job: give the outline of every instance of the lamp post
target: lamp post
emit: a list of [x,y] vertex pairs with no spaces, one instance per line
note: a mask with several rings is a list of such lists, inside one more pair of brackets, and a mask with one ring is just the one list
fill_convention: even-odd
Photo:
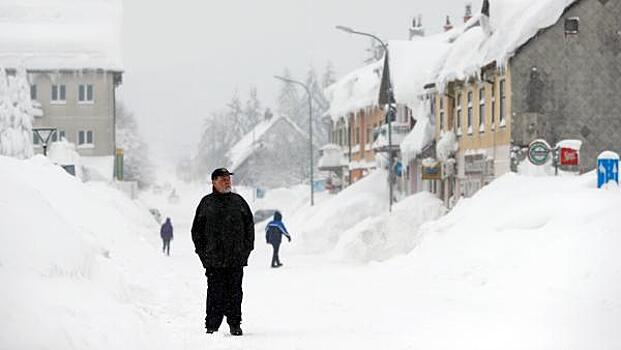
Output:
[[299,81],[279,76],[274,76],[274,78],[289,84],[294,84],[302,87],[306,92],[308,96],[309,110],[309,140],[310,162],[310,205],[313,206],[314,204],[314,197],[313,184],[314,180],[313,175],[313,146],[312,109],[312,98],[310,88],[305,84]]
[[[388,171],[389,193],[389,212],[392,212],[393,196],[393,161],[392,138],[392,131],[391,122],[394,115],[396,113],[394,105],[394,99],[390,75],[388,73],[386,89],[386,95],[388,99],[388,110],[386,114],[388,127],[388,154],[389,162]],[[373,34],[357,31],[348,27],[337,25],[336,29],[352,34],[370,37],[380,43],[384,50],[385,56],[385,64],[388,65],[388,53],[389,55],[388,47],[382,40]]]

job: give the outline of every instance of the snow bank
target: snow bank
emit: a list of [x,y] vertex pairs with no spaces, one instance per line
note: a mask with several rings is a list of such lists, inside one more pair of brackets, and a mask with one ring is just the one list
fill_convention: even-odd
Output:
[[[553,349],[620,348],[621,340],[617,325],[621,322],[621,305],[616,301],[621,293],[621,260],[617,251],[621,243],[621,216],[617,215],[621,204],[621,191],[617,188],[604,191],[596,189],[596,178],[594,172],[577,177],[529,177],[507,174],[488,185],[471,198],[462,200],[449,214],[436,221],[422,226],[420,230],[421,239],[417,247],[407,258],[389,261],[385,268],[399,270],[402,281],[412,279],[412,287],[403,292],[415,300],[411,306],[421,317],[413,316],[413,327],[418,330],[412,348],[439,349],[451,348],[470,349]],[[445,334],[450,334],[450,339],[442,339]]]
[[393,206],[393,213],[381,213],[377,216],[365,219],[343,233],[335,249],[335,254],[341,258],[359,261],[385,260],[400,254],[408,253],[415,247],[418,237],[418,229],[424,223],[435,220],[446,213],[446,209],[440,199],[428,192],[421,192],[405,199]]
[[122,5],[120,0],[5,0],[0,3],[0,66],[13,68],[22,67],[28,69],[103,69],[122,70],[121,39]]
[[0,349],[133,349],[150,348],[159,343],[165,348],[164,330],[153,316],[153,291],[145,288],[146,280],[157,280],[159,249],[148,243],[158,228],[150,214],[120,193],[102,184],[84,184],[42,156],[23,161],[0,156],[0,277],[4,282],[0,292]]
[[290,231],[298,233],[301,242],[295,246],[308,251],[326,251],[333,248],[345,231],[368,217],[378,215],[384,211],[387,211],[388,199],[387,172],[383,170],[375,170],[367,176],[339,193],[326,199],[314,207],[307,210],[298,211],[291,219],[291,227]]

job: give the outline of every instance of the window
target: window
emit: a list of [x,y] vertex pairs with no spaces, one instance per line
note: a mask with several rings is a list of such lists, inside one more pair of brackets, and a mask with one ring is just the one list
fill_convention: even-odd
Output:
[[36,131],[33,131],[33,137],[32,135],[33,140],[33,144],[36,146],[40,145],[40,140],[38,136]]
[[62,141],[62,139],[66,139],[66,134],[65,130],[58,130],[58,139]]
[[495,126],[495,114],[496,116],[495,110],[496,104],[495,100],[495,96],[494,92],[492,92],[491,101],[491,130],[494,130]]
[[500,81],[500,87],[499,91],[500,97],[500,103],[499,126],[505,126],[506,101],[505,90],[505,81],[504,79]]
[[444,129],[444,122],[445,116],[444,105],[443,101],[444,99],[442,96],[440,99],[440,107],[439,116],[440,124],[439,122],[440,127],[440,131],[443,131]]
[[81,84],[80,86],[79,84],[78,97],[78,102],[83,103],[91,103],[94,101],[93,92],[93,85],[89,84]]
[[93,131],[89,130],[80,130],[78,133],[78,146],[92,146],[94,145],[93,140]]
[[461,135],[462,131],[462,105],[461,107],[462,101],[462,95],[458,93],[456,103],[457,104],[456,109],[457,131],[456,129],[457,135]]
[[30,88],[30,96],[31,100],[36,100],[37,98],[37,86],[35,85],[31,85]]
[[445,112],[441,111],[439,116],[440,124],[440,131],[444,131],[444,113]]
[[479,89],[479,132],[484,132],[485,128],[485,88],[483,87]]
[[564,23],[565,33],[566,35],[571,34],[578,34],[579,30],[579,21],[580,21],[578,17],[571,17],[565,19],[565,25]]
[[467,110],[467,120],[468,134],[472,134],[472,120],[473,110],[472,101],[473,95],[472,91],[469,91],[467,95],[467,103],[468,101]]
[[65,85],[52,85],[52,94],[51,99],[52,103],[66,103],[66,89]]

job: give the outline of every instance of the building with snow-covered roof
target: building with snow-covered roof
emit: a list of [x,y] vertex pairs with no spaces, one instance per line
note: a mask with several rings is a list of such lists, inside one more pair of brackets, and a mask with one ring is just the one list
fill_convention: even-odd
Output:
[[[437,91],[434,98],[436,142],[447,133],[455,133],[458,149],[455,156],[458,165],[456,179],[447,178],[443,187],[445,200],[454,194],[469,196],[494,178],[517,168],[521,152],[511,152],[525,148],[533,140],[543,138],[553,145],[564,139],[578,139],[583,141],[580,170],[585,171],[594,168],[597,153],[605,149],[621,150],[618,141],[621,137],[621,100],[615,97],[621,89],[621,28],[618,21],[621,16],[621,3],[617,1],[597,0],[497,0],[490,2],[485,0],[480,14],[475,15],[461,28],[452,29],[450,36],[451,48],[432,82]],[[449,186],[454,180],[456,184],[454,189]]]
[[[54,128],[57,132],[52,136],[52,140],[63,138],[76,145],[76,151],[84,158],[83,162],[87,167],[90,161],[104,172],[102,178],[112,178],[115,151],[115,112],[116,88],[122,83],[122,69],[120,43],[122,8],[120,0],[6,0],[0,5],[0,66],[11,72],[21,68],[26,69],[31,88],[30,92],[36,111],[33,123],[34,128]],[[35,152],[43,152],[38,138],[34,137]]]
[[230,163],[228,167],[234,174],[235,183],[246,186],[271,188],[288,186],[301,183],[309,177],[309,166],[310,162],[309,151],[308,135],[295,124],[292,120],[285,116],[268,114],[266,118],[255,126],[252,130],[242,137],[230,150],[227,154]]
[[339,80],[325,89],[325,94],[330,106],[327,113],[331,118],[332,123],[330,143],[340,146],[349,164],[349,171],[345,176],[346,183],[352,183],[357,181],[368,174],[369,170],[376,167],[375,154],[373,147],[374,138],[373,133],[375,129],[380,127],[383,122],[384,116],[383,108],[379,103],[379,92],[383,65],[383,61],[378,61],[349,73]]

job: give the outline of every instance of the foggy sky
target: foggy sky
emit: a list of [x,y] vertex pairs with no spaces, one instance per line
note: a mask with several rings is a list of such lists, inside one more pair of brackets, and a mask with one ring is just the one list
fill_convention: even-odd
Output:
[[367,38],[351,35],[335,30],[334,26],[338,24],[373,33],[387,40],[408,38],[408,30],[413,16],[421,14],[428,34],[440,31],[446,15],[450,15],[453,23],[461,23],[466,3],[472,3],[474,12],[479,11],[481,0],[436,0],[432,1],[392,0],[263,0],[259,1],[245,0],[208,1],[202,0],[124,0],[123,37],[124,82],[119,90],[120,98],[138,118],[140,128],[151,149],[151,156],[158,165],[172,168],[179,157],[194,154],[204,118],[212,111],[222,109],[236,89],[244,102],[250,86],[256,86],[263,106],[274,106],[279,84],[273,77],[288,66],[294,78],[303,79],[312,65],[320,75],[328,61],[332,62],[337,78],[362,65],[369,42]]

